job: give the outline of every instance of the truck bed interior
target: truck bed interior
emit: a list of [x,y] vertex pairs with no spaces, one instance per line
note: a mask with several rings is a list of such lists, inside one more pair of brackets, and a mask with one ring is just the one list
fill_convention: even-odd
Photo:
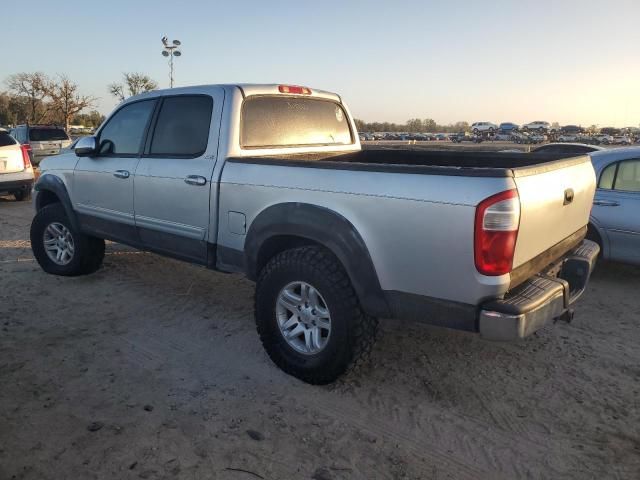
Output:
[[475,175],[498,176],[513,175],[515,170],[521,172],[529,168],[545,164],[545,168],[553,169],[565,166],[567,161],[584,161],[584,156],[577,158],[563,154],[545,154],[506,152],[486,152],[444,151],[409,149],[365,149],[360,151],[349,153],[324,153],[283,155],[275,157],[245,157],[230,160],[239,162],[306,166],[310,167],[364,170],[373,170],[455,175]]

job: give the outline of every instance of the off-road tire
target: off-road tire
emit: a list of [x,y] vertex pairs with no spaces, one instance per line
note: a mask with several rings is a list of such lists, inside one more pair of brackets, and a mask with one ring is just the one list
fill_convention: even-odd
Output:
[[[59,203],[53,203],[42,208],[35,216],[32,222],[30,232],[31,247],[35,258],[44,271],[51,274],[63,276],[74,276],[90,274],[98,270],[103,262],[105,250],[105,240],[83,234],[74,229],[66,214],[64,207]],[[67,265],[57,265],[47,254],[44,247],[44,231],[51,222],[56,222],[65,226],[72,234],[75,247],[74,255]]]
[[[255,299],[255,316],[258,334],[266,351],[273,362],[285,372],[308,383],[321,385],[333,382],[349,368],[354,368],[364,363],[370,354],[376,339],[378,322],[376,318],[366,314],[362,309],[348,276],[338,259],[329,251],[321,247],[307,246],[285,251],[273,257],[262,270],[257,281]],[[295,281],[304,281],[314,286],[325,300],[331,315],[331,333],[326,347],[317,354],[307,355],[295,351],[286,341],[280,331],[276,316],[276,305],[279,293],[284,286]]]

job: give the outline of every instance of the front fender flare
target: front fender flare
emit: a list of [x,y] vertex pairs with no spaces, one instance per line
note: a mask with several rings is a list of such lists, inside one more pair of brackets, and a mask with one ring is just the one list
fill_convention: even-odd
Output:
[[51,174],[43,174],[37,181],[34,187],[34,190],[39,193],[36,195],[35,204],[36,211],[40,211],[44,206],[42,203],[42,196],[38,194],[45,191],[49,191],[54,194],[59,199],[72,226],[76,231],[80,230],[77,216],[72,206],[70,198],[65,184],[58,176]]

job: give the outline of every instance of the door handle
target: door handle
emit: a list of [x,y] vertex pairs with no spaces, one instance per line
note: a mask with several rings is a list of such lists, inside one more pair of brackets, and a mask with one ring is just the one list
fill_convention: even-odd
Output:
[[118,178],[125,179],[129,178],[130,174],[130,172],[125,170],[116,170],[113,174],[114,176]]
[[184,180],[186,184],[197,186],[203,186],[205,185],[207,181],[206,181],[205,177],[200,176],[196,175],[188,175]]
[[599,206],[610,206],[614,207],[615,206],[619,206],[619,203],[614,201],[596,200],[594,200],[593,204]]

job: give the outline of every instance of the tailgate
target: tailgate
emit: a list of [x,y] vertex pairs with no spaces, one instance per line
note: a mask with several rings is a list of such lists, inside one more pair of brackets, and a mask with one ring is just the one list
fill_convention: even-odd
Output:
[[32,148],[33,155],[38,157],[43,156],[56,155],[60,153],[60,149],[64,147],[62,145],[63,141],[57,140],[50,141],[38,141],[30,143]]
[[19,145],[7,145],[9,146],[0,147],[0,174],[4,174],[20,172],[24,170],[24,165],[21,151]]
[[521,208],[520,223],[515,250],[513,265],[514,269],[539,255],[573,234],[588,224],[596,183],[594,170],[589,156],[584,156],[573,159],[558,161],[514,170],[515,180],[520,200]]

